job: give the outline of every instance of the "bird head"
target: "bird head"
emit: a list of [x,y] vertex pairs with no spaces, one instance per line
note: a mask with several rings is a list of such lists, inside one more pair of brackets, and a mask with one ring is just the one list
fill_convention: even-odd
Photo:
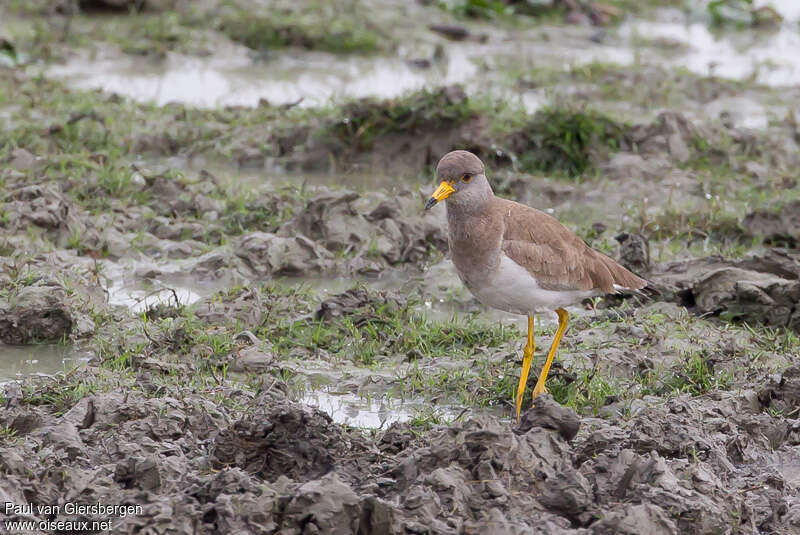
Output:
[[468,151],[458,150],[447,153],[442,157],[437,166],[437,178],[441,182],[426,203],[425,210],[430,209],[441,201],[453,197],[453,199],[466,200],[471,197],[485,193],[487,188],[491,193],[484,171],[484,165],[478,157]]

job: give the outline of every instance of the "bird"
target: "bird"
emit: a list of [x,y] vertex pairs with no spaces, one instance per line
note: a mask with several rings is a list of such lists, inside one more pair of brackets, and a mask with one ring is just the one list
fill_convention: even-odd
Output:
[[484,163],[470,151],[456,150],[444,155],[437,164],[436,173],[439,184],[425,204],[426,211],[441,202],[445,203],[450,256],[460,279],[469,291],[484,305],[507,312],[527,316],[528,335],[523,352],[523,364],[515,398],[516,417],[519,422],[523,397],[535,349],[534,330],[534,315],[553,310],[558,317],[558,326],[544,364],[533,391],[533,400],[547,391],[545,384],[552,363],[568,325],[569,313],[563,308],[588,298],[626,291],[638,291],[648,286],[648,281],[631,272],[606,255],[593,249],[574,233],[551,216],[534,208],[496,196],[486,176]]

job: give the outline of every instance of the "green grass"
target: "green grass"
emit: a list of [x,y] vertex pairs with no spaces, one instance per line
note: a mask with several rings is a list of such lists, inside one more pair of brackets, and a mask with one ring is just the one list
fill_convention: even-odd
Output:
[[[568,12],[563,2],[545,2],[522,0],[439,0],[434,3],[442,9],[457,16],[471,19],[494,20],[500,20],[510,23],[520,24],[519,16],[536,18],[537,22],[561,23]],[[650,0],[646,1],[628,0],[608,0],[602,4],[607,16],[607,22],[619,22],[624,18],[625,14],[630,12],[641,13],[649,8],[663,6],[674,6],[683,7],[683,0]],[[584,5],[578,2],[579,7]]]
[[520,164],[522,168],[530,171],[553,172],[563,172],[570,176],[576,176],[585,173],[592,165],[592,152],[599,150],[610,152],[618,150],[626,144],[625,134],[627,126],[616,121],[604,114],[588,108],[578,109],[548,107],[540,110],[514,136],[527,148],[520,156]]
[[103,24],[99,25],[92,24],[95,20],[88,16],[84,21],[90,24],[93,30],[92,36],[96,41],[105,40],[118,46],[125,54],[140,55],[163,56],[168,52],[175,51],[190,53],[196,50],[205,43],[205,38],[202,32],[194,28],[191,20],[181,13],[175,12],[165,12],[156,14],[142,13],[115,17],[105,18]]
[[421,397],[438,404],[454,404],[467,407],[480,408],[495,406],[511,406],[519,378],[519,364],[510,359],[497,363],[484,356],[476,356],[475,359],[458,367],[439,367],[434,361],[422,366],[416,360],[408,371],[398,375],[395,394],[404,397]]
[[230,1],[215,24],[217,29],[234,41],[239,42],[252,49],[262,51],[288,47],[298,47],[311,50],[319,50],[337,53],[372,53],[389,48],[390,43],[364,17],[365,12],[358,9],[349,10],[345,13],[339,13],[320,2],[313,7],[303,9],[283,10],[279,8],[273,8],[263,13],[253,13],[252,6],[241,7]]
[[560,373],[548,380],[548,390],[559,404],[571,407],[581,414],[598,415],[601,408],[621,397],[624,390],[623,382],[617,378],[603,376],[594,369],[580,369],[573,373]]
[[682,356],[680,365],[667,370],[650,370],[641,375],[639,379],[643,394],[661,396],[687,393],[694,396],[702,395],[713,390],[729,390],[733,383],[733,375],[729,370],[715,371],[714,366],[703,354],[694,352]]
[[[2,129],[1,161],[16,147],[24,147],[43,159],[43,168],[27,172],[24,180],[63,184],[62,195],[90,216],[149,207],[138,230],[143,238],[156,215],[196,222],[203,214],[192,208],[178,215],[160,204],[159,194],[136,180],[128,160],[143,154],[160,158],[173,154],[235,161],[243,146],[275,159],[302,157],[307,144],[336,159],[347,152],[377,154],[386,142],[400,135],[412,141],[425,135],[452,136],[454,147],[471,141],[489,163],[498,149],[516,156],[521,170],[600,180],[594,169],[595,158],[625,147],[626,124],[615,116],[579,106],[554,105],[530,117],[506,104],[453,89],[415,92],[389,100],[365,99],[315,109],[239,108],[199,110],[179,105],[156,107],[94,92],[67,89],[63,84],[0,69],[0,103],[9,116]],[[367,305],[337,320],[310,320],[321,296],[307,290],[273,286],[233,289],[218,295],[219,303],[229,305],[252,290],[261,315],[235,317],[218,324],[202,320],[190,310],[123,322],[102,305],[89,313],[103,329],[92,341],[106,371],[128,375],[147,357],[174,366],[169,373],[155,374],[158,386],[182,392],[185,386],[231,404],[219,387],[241,379],[229,376],[225,361],[236,348],[232,337],[244,328],[254,331],[282,361],[325,360],[368,370],[397,370],[387,396],[421,396],[433,404],[458,403],[468,407],[499,405],[510,407],[519,377],[519,349],[523,336],[515,329],[465,316],[442,322],[428,320],[418,312],[414,298],[395,304],[371,292]],[[738,386],[740,361],[748,359],[743,373],[762,373],[778,356],[795,355],[800,347],[796,333],[740,325],[753,342],[731,367],[711,360],[712,343],[689,328],[708,325],[697,317],[684,320],[652,316],[635,319],[657,340],[696,340],[698,350],[680,352],[678,365],[642,371],[639,377],[620,377],[609,371],[580,364],[555,368],[548,385],[557,400],[585,414],[602,414],[602,408],[617,400],[628,401],[649,393],[665,397],[680,394],[701,395]],[[695,138],[687,168],[710,198],[699,204],[693,196],[678,199],[655,212],[631,213],[631,224],[680,257],[694,252],[742,255],[758,244],[741,240],[740,219],[747,210],[764,207],[776,196],[771,186],[746,177],[739,165],[750,158],[767,162],[770,146],[743,147],[721,135],[718,140]],[[189,197],[197,193],[222,202],[218,220],[208,226],[207,244],[222,243],[226,237],[252,230],[274,231],[303,208],[310,192],[297,187],[269,193],[235,186],[235,191],[205,190],[186,173],[170,172],[159,178]],[[597,84],[606,98],[626,101],[626,84],[640,73],[608,65],[592,64],[565,73],[534,71],[529,80],[542,85],[586,83]],[[690,77],[681,71],[664,72],[666,88],[650,87],[631,93],[637,103],[659,102],[680,103],[681,96],[736,92],[753,87]],[[239,34],[257,49],[288,45],[330,50],[323,40],[303,44],[306,34],[260,35],[259,27],[302,29],[316,39],[316,22],[282,11],[267,20],[239,20],[236,24],[252,24],[256,30]],[[182,19],[149,17],[135,33],[119,36],[119,46],[153,44],[139,50],[180,50],[189,35],[201,28]],[[107,383],[67,382],[30,391],[27,400],[62,411]],[[303,373],[285,369],[242,380],[254,392],[267,380],[306,382]],[[0,290],[8,294],[15,286],[35,283],[38,274],[32,270],[10,268],[10,283]],[[62,237],[66,245],[88,255],[94,245],[77,229]],[[567,345],[563,351],[602,356],[605,345]],[[598,236],[585,225],[582,234],[610,253],[609,232]],[[636,351],[649,352],[651,346],[622,337],[614,342]],[[419,415],[417,428],[441,423],[436,411]],[[341,31],[343,50],[373,51],[372,45],[353,45]],[[456,137],[466,126],[476,130],[468,141]],[[354,20],[353,35],[369,25]],[[0,206],[0,222],[11,216]],[[590,225],[578,213],[576,224]],[[73,46],[74,34],[63,46]],[[542,365],[540,351],[534,367]]]
[[712,26],[721,27],[732,27],[740,29],[752,27],[777,25],[783,21],[778,11],[768,5],[757,8],[752,0],[711,0],[706,7]]
[[98,383],[90,379],[79,377],[73,381],[69,372],[53,380],[37,387],[29,383],[24,384],[23,402],[34,406],[48,406],[57,414],[64,414],[75,405],[82,398],[99,391]]
[[[304,317],[317,308],[314,295],[308,288],[273,284],[224,292],[211,299],[219,306],[236,302],[243,295],[253,295],[261,304],[262,316],[255,325],[233,318],[222,324],[207,324],[188,309],[175,318],[144,322],[148,342],[127,348],[107,346],[102,351],[108,367],[115,369],[125,369],[137,354],[173,355],[177,358],[199,359],[196,368],[200,374],[219,377],[225,370],[219,366],[235,349],[232,336],[244,329],[250,329],[269,346],[269,350],[277,359],[290,361],[322,358],[333,363],[340,362],[359,368],[377,371],[395,367],[398,357],[408,363],[411,371],[398,374],[386,395],[455,401],[471,406],[485,406],[508,402],[511,384],[516,385],[519,367],[512,358],[496,362],[489,356],[522,339],[517,329],[497,323],[485,323],[470,316],[441,322],[428,320],[417,311],[418,304],[414,299],[394,301],[373,290],[366,290],[366,300],[363,305],[342,316],[320,320]],[[303,377],[290,375],[277,378],[301,389],[307,388]]]
[[280,188],[276,192],[262,193],[240,188],[224,196],[226,203],[226,211],[220,216],[220,221],[226,234],[236,235],[251,230],[257,230],[267,232],[275,232],[284,223],[290,220],[309,198],[310,192],[301,187],[293,185],[287,185]]
[[515,12],[515,8],[510,5],[512,3],[505,0],[439,0],[436,4],[442,9],[461,17],[480,19],[510,18]]
[[180,4],[173,10],[156,13],[146,11],[100,15],[76,12],[67,16],[54,16],[53,10],[42,7],[32,9],[23,5],[11,5],[10,13],[27,24],[27,30],[13,41],[25,50],[27,56],[37,59],[50,59],[62,55],[64,42],[75,48],[88,47],[101,43],[118,47],[125,54],[164,57],[168,51],[196,55],[212,52],[222,36],[260,52],[265,52],[288,47],[297,47],[343,54],[388,51],[394,47],[394,40],[370,19],[370,10],[355,0],[289,2],[272,2],[260,9],[252,3],[227,0],[214,5]]
[[[492,168],[515,161],[522,171],[594,178],[597,164],[614,152],[629,146],[626,123],[594,109],[570,104],[553,105],[529,116],[510,105],[485,97],[466,96],[458,87],[418,91],[388,100],[360,99],[320,108],[281,110],[270,107],[201,110],[175,105],[162,108],[109,97],[93,91],[70,91],[57,82],[41,79],[19,80],[0,71],[0,93],[18,94],[25,106],[11,111],[11,127],[5,134],[4,152],[20,146],[47,160],[46,173],[53,178],[66,175],[79,186],[74,192],[92,208],[108,211],[109,197],[126,198],[137,204],[150,204],[152,194],[130,181],[134,173],[127,160],[134,156],[200,155],[212,159],[236,160],[244,152],[254,150],[279,162],[285,157],[306,166],[330,166],[332,161],[357,161],[360,154],[371,152],[399,136],[411,142],[433,134],[451,139],[451,149],[467,147],[482,156]],[[222,220],[227,230],[240,232],[264,222],[269,228],[289,216],[293,208],[285,204],[273,205],[242,196],[218,192],[230,205]],[[728,163],[723,156],[733,151],[738,159],[753,157],[752,150],[739,148],[733,140],[708,141],[697,138],[687,168],[716,172]],[[578,70],[575,76],[604,77],[611,67],[598,64]],[[480,129],[465,140],[460,136],[470,124]],[[34,107],[47,119],[44,125],[31,114]],[[306,149],[317,156],[304,163],[303,156]]]
[[410,359],[446,357],[453,359],[463,359],[472,357],[475,347],[496,347],[518,336],[516,329],[506,327],[501,324],[487,324],[468,318],[464,320],[456,319],[446,322],[431,322],[414,310],[419,304],[413,301],[400,304],[385,300],[374,294],[375,301],[349,315],[329,320],[307,320],[291,323],[280,323],[276,326],[262,328],[258,334],[271,342],[277,355],[288,356],[298,349],[303,349],[314,353],[322,350],[334,357],[353,361],[362,365],[371,366],[376,364],[380,356],[394,354],[408,355]]
[[17,433],[16,429],[11,428],[11,427],[7,425],[0,427],[0,442],[8,442],[13,440],[17,437]]
[[130,183],[133,172],[126,160],[134,156],[159,157],[182,154],[201,155],[214,159],[235,160],[244,151],[254,149],[271,158],[303,156],[302,147],[308,142],[337,159],[343,149],[358,152],[371,150],[378,140],[397,134],[413,137],[431,132],[458,129],[481,114],[491,114],[482,100],[468,98],[459,90],[424,90],[386,101],[367,99],[312,109],[297,108],[287,111],[269,107],[203,110],[174,105],[162,108],[107,96],[97,92],[68,90],[59,82],[38,78],[21,80],[0,70],[0,93],[16,93],[22,106],[11,111],[10,128],[4,131],[4,151],[20,147],[46,159],[48,174],[66,174],[83,187],[97,188],[84,193],[102,207],[102,194],[132,196],[136,191]]
[[418,436],[422,435],[426,432],[438,426],[447,425],[451,424],[452,420],[444,415],[439,411],[434,408],[426,408],[415,411],[414,416],[407,422],[413,432]]
[[398,98],[386,100],[364,99],[350,102],[343,105],[327,123],[318,137],[331,139],[349,149],[368,150],[372,148],[376,140],[389,134],[423,134],[459,126],[478,115],[481,110],[481,102],[466,96],[461,89],[452,87],[432,90],[424,89]]

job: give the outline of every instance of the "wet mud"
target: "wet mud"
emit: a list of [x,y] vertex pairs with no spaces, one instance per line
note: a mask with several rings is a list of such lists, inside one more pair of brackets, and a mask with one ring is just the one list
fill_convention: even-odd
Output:
[[[360,19],[340,20],[359,1],[330,14],[340,40],[330,43],[306,2],[241,19],[240,4],[116,1],[17,5],[0,28],[0,178],[0,502],[23,504],[103,503],[134,506],[132,515],[112,515],[113,533],[432,533],[719,534],[800,532],[800,240],[796,171],[800,158],[793,64],[782,52],[797,37],[791,8],[770,29],[709,30],[710,20],[669,6],[553,2],[554,9],[514,15],[461,12],[433,2],[358,11]],[[484,158],[495,191],[552,214],[593,246],[650,280],[652,291],[587,301],[569,309],[572,321],[548,380],[549,393],[525,404],[518,423],[511,403],[519,376],[525,319],[488,311],[464,289],[449,259],[444,209],[424,210],[436,159],[453,148],[466,148]],[[109,520],[107,515],[0,511],[1,520]],[[536,370],[556,327],[545,313],[536,323]],[[749,38],[756,40],[736,66],[729,51]],[[758,67],[770,46],[776,50],[774,70]],[[706,60],[716,53],[720,67],[709,75]]]
[[3,447],[4,496],[12,501],[51,502],[66,496],[97,502],[142,505],[141,514],[118,520],[116,530],[216,531],[357,533],[473,532],[646,533],[793,532],[798,528],[796,489],[800,482],[796,424],[765,412],[771,406],[796,408],[795,370],[790,369],[765,384],[765,389],[698,400],[680,396],[666,403],[644,404],[631,418],[580,418],[545,395],[517,426],[487,418],[470,419],[419,438],[404,424],[397,424],[371,438],[333,423],[327,414],[288,400],[280,383],[265,386],[259,395],[244,395],[235,411],[184,390],[149,399],[136,392],[104,392],[85,397],[60,416],[21,404],[10,397],[1,422],[16,433],[22,444]]

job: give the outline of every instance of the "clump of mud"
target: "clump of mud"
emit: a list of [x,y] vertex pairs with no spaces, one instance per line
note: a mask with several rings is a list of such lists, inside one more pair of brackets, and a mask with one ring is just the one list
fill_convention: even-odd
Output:
[[[236,245],[235,253],[254,274],[297,274],[312,271],[341,271],[347,273],[380,273],[386,266],[400,264],[418,264],[427,260],[432,252],[446,248],[446,240],[437,214],[423,213],[419,206],[419,198],[408,192],[390,197],[380,194],[365,196],[345,190],[333,191],[321,189],[317,194],[295,210],[296,215],[279,226],[275,233],[253,232],[242,236]],[[337,256],[345,262],[335,260]]]
[[[798,432],[793,419],[771,416],[747,395],[722,394],[711,400],[681,398],[642,407],[633,417],[604,420],[580,417],[543,396],[518,427],[491,419],[478,418],[433,431],[417,439],[399,424],[373,438],[337,425],[325,414],[285,399],[284,389],[274,384],[255,397],[221,384],[223,392],[240,400],[236,408],[192,393],[189,386],[175,386],[156,398],[116,388],[84,397],[59,411],[6,393],[8,407],[0,416],[0,424],[15,432],[0,445],[3,495],[16,503],[59,503],[65,500],[140,505],[140,513],[115,520],[116,530],[168,528],[174,533],[307,531],[310,525],[318,533],[522,532],[534,529],[563,533],[715,533],[728,531],[731,518],[738,518],[738,530],[788,533],[799,528],[797,474],[777,468],[797,464]],[[791,371],[757,398],[774,405],[780,399],[793,403],[788,385],[794,376]],[[57,520],[92,520],[88,515],[58,515]],[[91,369],[81,372],[84,382],[100,371]]]
[[788,203],[777,210],[757,210],[747,214],[742,225],[749,234],[762,237],[767,243],[797,249],[800,242],[800,201],[794,201]]
[[701,315],[718,315],[730,321],[741,321],[800,330],[800,264],[796,253],[774,248],[765,256],[754,255],[741,261],[731,261],[718,257],[701,258],[685,261],[677,261],[660,266],[653,272],[653,278],[661,284],[667,298],[675,299]]
[[0,342],[7,344],[30,344],[48,342],[59,342],[84,338],[95,333],[95,319],[104,307],[104,296],[102,287],[89,267],[71,265],[69,255],[43,255],[39,262],[26,262],[20,259],[0,257],[0,314]]
[[65,303],[66,295],[61,287],[54,284],[37,285],[25,286],[11,296],[7,302],[0,301],[0,341],[7,344],[22,344],[36,342],[58,341],[67,338],[72,333],[73,319]]

